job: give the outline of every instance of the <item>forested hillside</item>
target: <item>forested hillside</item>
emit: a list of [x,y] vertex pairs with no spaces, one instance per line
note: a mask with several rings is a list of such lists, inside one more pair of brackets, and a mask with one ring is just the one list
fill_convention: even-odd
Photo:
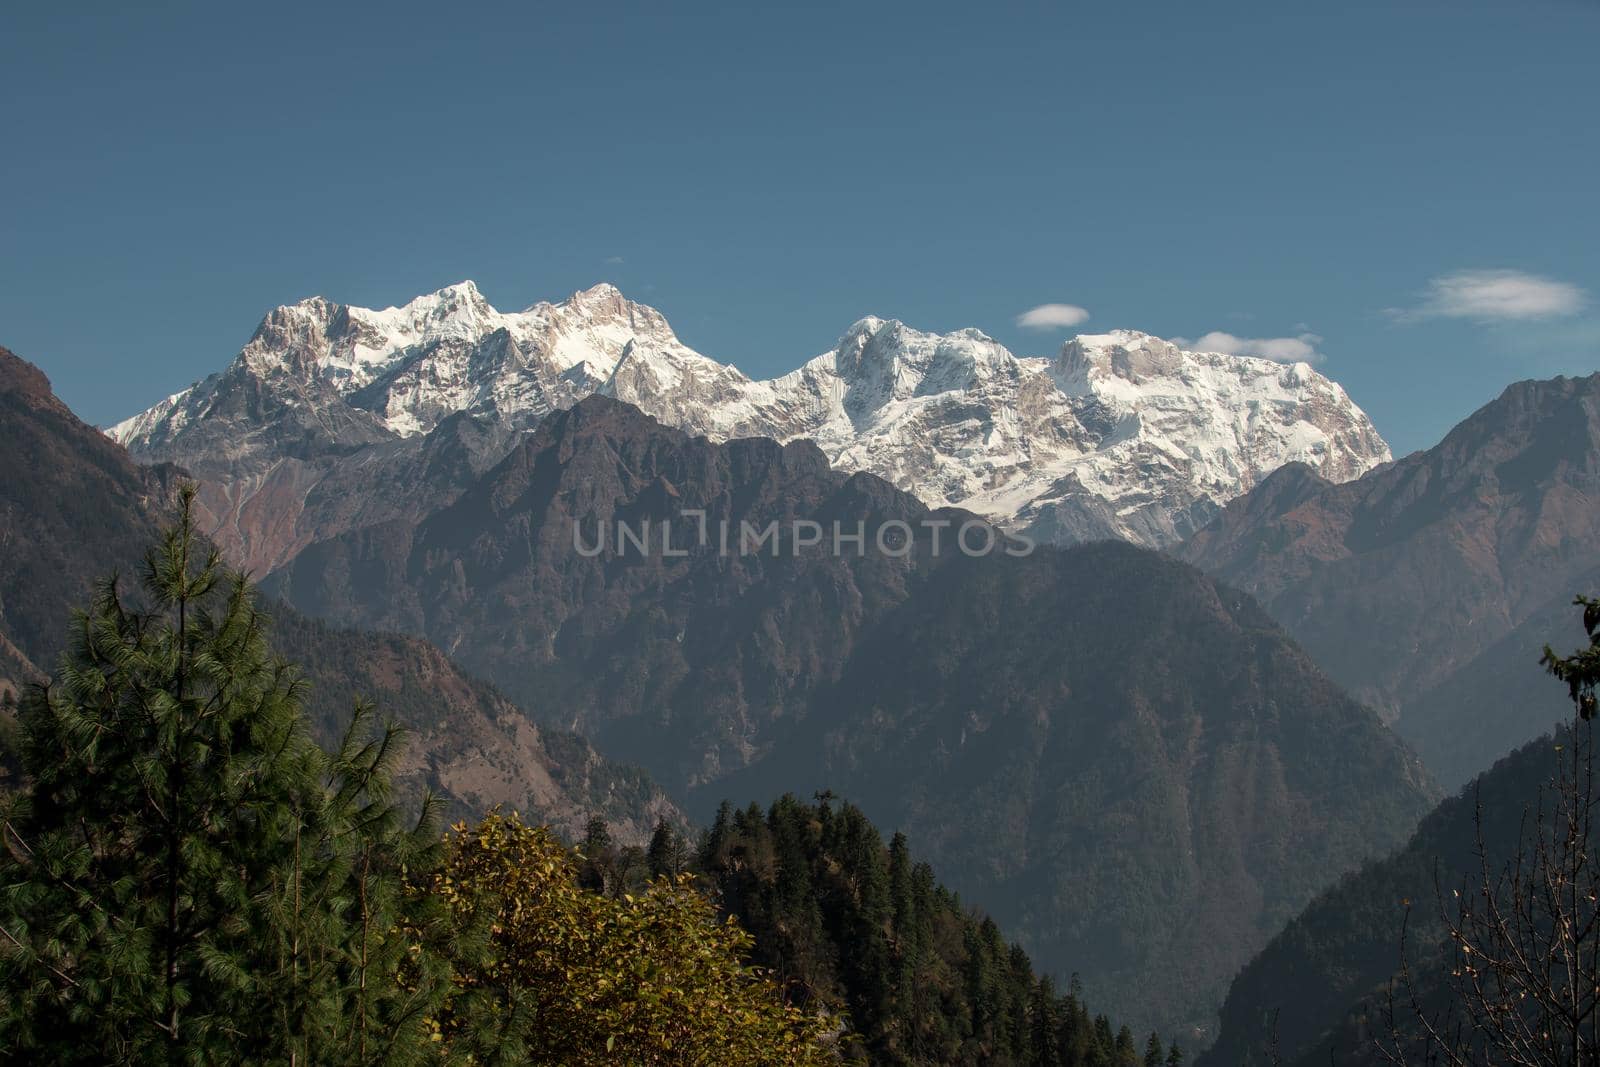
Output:
[[860,809],[823,793],[811,804],[786,794],[768,807],[721,804],[710,827],[693,844],[663,822],[646,849],[618,847],[600,823],[591,824],[581,847],[580,879],[591,888],[614,896],[641,889],[652,878],[692,873],[695,885],[753,937],[750,960],[769,972],[793,1004],[848,1019],[849,1027],[838,1048],[845,1061],[886,1065],[944,1064],[1112,1067],[1136,1064],[1176,1065],[1185,1061],[1181,1046],[1091,1013],[1075,975],[1061,987],[989,918],[939,882],[929,864],[914,859],[906,835],[896,833],[887,843]]
[[[1218,1041],[1200,1060],[1205,1065],[1267,1064],[1274,1034],[1285,1063],[1327,1064],[1331,1046],[1340,1062],[1364,1063],[1373,1053],[1370,1042],[1378,1027],[1381,990],[1399,968],[1401,928],[1411,904],[1412,937],[1425,946],[1439,935],[1435,874],[1443,887],[1453,887],[1475,865],[1475,805],[1482,804],[1485,836],[1498,855],[1508,854],[1528,805],[1555,768],[1559,738],[1546,737],[1525,745],[1429,814],[1403,849],[1342,879],[1298,915],[1244,968],[1228,992]],[[1348,1015],[1364,1019],[1358,1031],[1343,1032]]]
[[1403,850],[1342,880],[1298,916],[1239,974],[1223,1008],[1223,1032],[1202,1062],[1219,1065],[1272,1062],[1362,1064],[1379,1055],[1378,1040],[1415,1062],[1479,1062],[1588,1063],[1600,1048],[1592,1022],[1600,1004],[1600,985],[1593,978],[1600,934],[1600,881],[1593,862],[1600,840],[1593,818],[1598,795],[1594,761],[1596,698],[1600,685],[1600,602],[1580,596],[1577,609],[1589,642],[1568,656],[1556,634],[1542,656],[1547,688],[1570,709],[1567,724],[1504,758],[1429,815]]

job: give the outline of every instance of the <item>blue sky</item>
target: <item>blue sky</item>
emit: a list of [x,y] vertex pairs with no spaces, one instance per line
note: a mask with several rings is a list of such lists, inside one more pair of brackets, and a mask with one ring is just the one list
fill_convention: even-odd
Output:
[[[268,307],[314,294],[380,307],[470,276],[503,309],[606,281],[663,310],[687,343],[758,376],[780,372],[827,348],[853,320],[871,312],[937,331],[976,325],[1023,354],[1050,354],[1069,333],[1125,327],[1280,352],[1309,345],[1402,452],[1432,444],[1447,427],[1517,378],[1600,370],[1600,5],[1591,0],[1148,3],[1098,4],[830,4],[422,6],[10,5],[1,16],[0,342],[41,365],[82,416],[103,424],[141,408],[230,360]],[[1017,317],[1046,303],[1087,309],[1082,325],[1024,329]]]

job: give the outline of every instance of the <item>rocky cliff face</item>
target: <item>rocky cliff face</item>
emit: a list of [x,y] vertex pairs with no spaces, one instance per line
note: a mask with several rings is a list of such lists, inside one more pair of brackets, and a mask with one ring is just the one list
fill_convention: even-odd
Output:
[[[835,678],[861,626],[902,598],[918,560],[881,554],[871,543],[882,523],[904,521],[927,550],[926,507],[878,478],[833,471],[815,445],[746,438],[720,445],[670,429],[621,402],[595,396],[547,420],[458,498],[415,524],[396,520],[313,544],[270,578],[267,586],[306,611],[341,622],[424,635],[543,715],[592,737],[609,756],[648,762],[671,787],[709,780],[765,752],[803,710],[814,688]],[[794,548],[794,522],[817,523],[823,540],[800,551]],[[832,552],[834,523],[844,533],[866,530],[868,545]]]
[[51,669],[63,645],[71,610],[88,602],[96,583],[114,569],[134,575],[157,530],[156,516],[174,502],[180,473],[171,467],[144,468],[133,463],[124,450],[79,420],[53,393],[44,373],[6,349],[0,347],[0,630],[9,645],[14,674]]
[[1343,484],[1332,485],[1305,468],[1288,467],[1273,474],[1180,548],[1182,557],[1255,594],[1333,676],[1392,720],[1452,786],[1468,779],[1510,748],[1548,729],[1566,710],[1536,664],[1543,644],[1560,637],[1574,593],[1595,593],[1600,558],[1600,375],[1517,383],[1452,430],[1440,444]]
[[[230,367],[108,431],[142,460],[177,460],[203,477],[217,535],[236,559],[265,574],[309,543],[386,518],[413,518],[459,493],[463,468],[477,474],[506,454],[516,433],[596,392],[629,402],[667,423],[719,440],[750,436],[814,440],[836,468],[875,473],[934,506],[958,505],[1002,524],[1061,544],[1110,536],[1155,546],[1170,545],[1210,518],[1217,508],[1286,462],[1305,462],[1335,481],[1353,477],[1389,457],[1386,445],[1341,388],[1304,365],[1189,351],[1131,330],[1076,338],[1054,359],[1020,358],[974,329],[938,336],[872,317],[854,324],[833,349],[776,380],[758,381],[682,345],[660,313],[605,285],[516,313],[498,313],[468,281],[378,312],[314,299],[272,311]],[[432,435],[454,433],[452,469],[418,468]]]

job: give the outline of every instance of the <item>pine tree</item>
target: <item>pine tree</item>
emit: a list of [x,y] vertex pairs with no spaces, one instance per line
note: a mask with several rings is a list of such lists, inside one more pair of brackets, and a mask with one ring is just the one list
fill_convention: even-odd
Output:
[[734,813],[730,802],[724,799],[719,805],[711,828],[705,832],[700,844],[698,863],[702,870],[717,870],[722,866],[724,849],[728,843],[733,832]]
[[1579,721],[1586,722],[1595,719],[1600,703],[1597,693],[1600,688],[1600,600],[1579,595],[1573,603],[1582,609],[1582,624],[1590,643],[1568,656],[1560,656],[1549,645],[1544,648],[1541,662],[1553,676],[1566,683]]
[[1135,1040],[1132,1031],[1127,1025],[1123,1025],[1118,1031],[1115,1043],[1116,1062],[1120,1065],[1126,1065],[1130,1067],[1138,1062]]
[[1146,1067],[1162,1067],[1165,1060],[1165,1051],[1158,1035],[1153,1031],[1148,1038],[1143,1062]]
[[1062,1000],[1058,1012],[1060,1023],[1057,1041],[1063,1062],[1074,1065],[1086,1064],[1091,1061],[1094,1044],[1094,1034],[1093,1025],[1082,1002],[1082,988],[1081,981],[1077,974],[1073,974],[1069,983],[1069,991]]
[[610,847],[613,839],[608,825],[605,819],[599,816],[593,816],[586,822],[585,832],[582,848],[586,856],[595,854]]
[[1029,1016],[1030,1034],[1029,1062],[1037,1067],[1059,1067],[1062,1063],[1059,1035],[1058,1000],[1052,979],[1046,976],[1035,985],[1030,1000]]
[[[72,646],[51,684],[30,690],[19,713],[27,788],[7,805],[0,831],[0,1044],[37,1062],[278,1061],[332,1064],[392,1060],[395,1049],[420,1054],[425,1016],[442,990],[441,975],[407,960],[391,936],[407,907],[399,866],[422,856],[438,836],[426,821],[405,830],[385,798],[399,734],[389,729],[328,759],[305,737],[300,712],[302,683],[266,653],[263,619],[244,576],[227,573],[193,529],[193,488],[187,488],[178,523],[148,557],[142,583],[147,604],[135,606],[113,578],[75,623]],[[366,734],[366,715],[360,714],[352,736]]]
[[665,877],[674,879],[685,871],[688,861],[688,850],[683,838],[664,818],[659,818],[646,851],[646,860],[649,877],[653,879]]
[[[1095,1016],[1093,1025],[1094,1043],[1105,1062],[1114,1062],[1116,1055],[1116,1036],[1112,1030],[1109,1018],[1102,1013]],[[1129,1038],[1131,1046],[1131,1032]]]
[[[814,865],[823,853],[812,835],[810,811],[789,794],[774,803],[757,838],[765,837],[765,851],[775,872],[771,887],[764,891],[769,928],[775,932],[776,958],[772,960],[784,981],[806,982],[809,977],[823,973],[832,966]],[[749,811],[758,826],[762,823],[757,807]]]
[[887,936],[892,918],[889,883],[881,837],[859,808],[846,804],[828,828],[833,839],[829,851],[838,858],[843,876],[840,931],[841,964],[846,982],[853,988],[852,1015],[861,1031],[873,1040],[881,1042],[886,1028],[893,978],[893,963]]
[[587,821],[583,840],[579,848],[583,861],[579,869],[579,882],[585,888],[602,894],[616,889],[618,856],[609,827],[605,819],[599,816],[593,816]]

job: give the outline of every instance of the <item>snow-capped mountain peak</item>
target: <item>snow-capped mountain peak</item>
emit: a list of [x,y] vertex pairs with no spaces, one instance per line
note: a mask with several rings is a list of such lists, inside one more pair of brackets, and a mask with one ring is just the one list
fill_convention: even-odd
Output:
[[418,297],[401,307],[392,307],[378,311],[356,308],[347,309],[350,318],[382,337],[411,339],[415,343],[448,339],[470,340],[499,325],[500,316],[470,279]]
[[523,427],[595,390],[612,376],[627,347],[637,341],[647,348],[686,352],[659,311],[628,301],[614,285],[600,284],[557,303],[540,302],[519,313],[500,313],[469,279],[420,296],[405,304],[376,310],[344,305],[317,296],[270,311],[229,369],[108,430],[110,436],[131,446],[156,446],[203,412],[227,379],[249,378],[272,394],[328,389],[350,406],[372,414],[383,429],[402,438],[429,432],[441,418],[458,410],[493,415]]
[[1185,353],[1175,344],[1139,331],[1120,329],[1101,334],[1076,336],[1065,343],[1056,360],[1057,377],[1064,382],[1099,380],[1119,378],[1136,385],[1155,379],[1181,375],[1185,362]]
[[1384,441],[1341,388],[1306,365],[1186,350],[1172,342],[1130,329],[1077,336],[1053,358],[1019,357],[976,328],[937,335],[871,315],[851,324],[833,348],[779,378],[758,382],[683,345],[661,314],[606,283],[513,313],[498,312],[468,280],[380,311],[346,306],[318,297],[273,310],[228,369],[107,431],[140,456],[202,466],[221,451],[231,469],[260,471],[280,457],[334,445],[339,454],[375,441],[421,438],[459,411],[505,430],[520,430],[596,391],[614,395],[667,422],[716,439],[760,435],[785,441],[811,437],[837,466],[876,473],[935,505],[956,504],[1053,541],[1115,536],[1153,545],[1171,544],[1285,461],[1304,461],[1332,480],[1350,479],[1390,457]]
[[1016,361],[1006,349],[977,329],[964,329],[943,335],[918,331],[899,321],[869,317],[858,321],[845,333],[833,352],[820,358],[829,361],[843,382],[866,397],[905,399],[971,387],[978,379],[1006,371]]

